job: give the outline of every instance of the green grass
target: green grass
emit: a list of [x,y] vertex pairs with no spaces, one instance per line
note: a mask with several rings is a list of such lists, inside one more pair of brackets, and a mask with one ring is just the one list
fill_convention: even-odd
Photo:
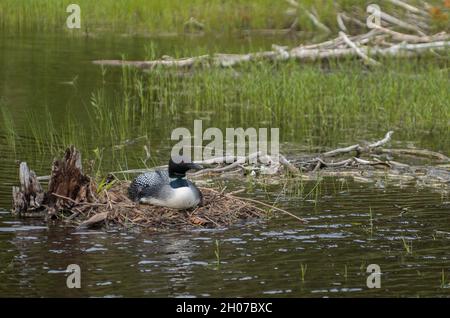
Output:
[[[205,30],[218,31],[227,31],[237,29],[262,28],[287,28],[294,18],[286,16],[285,12],[290,6],[284,1],[261,0],[255,1],[243,0],[239,1],[199,0],[168,1],[162,0],[111,0],[79,0],[74,3],[79,4],[82,12],[82,29],[93,31],[105,29],[122,31],[175,32],[183,31],[184,24],[191,16],[205,25]],[[43,30],[62,29],[67,18],[66,7],[68,3],[58,0],[3,0],[0,4],[0,14],[3,18],[2,24],[4,28],[26,29],[35,28]],[[329,1],[321,1],[317,5],[324,16],[331,14],[329,10],[334,10]],[[303,1],[309,8],[314,1]],[[347,1],[342,2],[355,4],[359,1]]]
[[401,237],[402,243],[403,246],[406,253],[408,254],[412,254],[413,252],[413,248],[412,241],[405,241],[407,240],[403,237]]
[[[112,168],[108,161],[120,162],[121,169],[128,166],[129,148],[135,143],[140,144],[138,165],[142,166],[146,157],[142,142],[152,151],[156,148],[168,149],[174,144],[170,140],[171,131],[178,127],[186,127],[192,131],[194,119],[203,119],[203,128],[217,127],[223,130],[227,127],[280,127],[280,140],[311,146],[335,146],[341,143],[347,144],[365,139],[379,139],[387,130],[396,130],[395,140],[415,140],[424,133],[432,138],[432,149],[445,152],[450,150],[446,142],[450,137],[450,102],[448,58],[438,63],[427,59],[415,60],[385,60],[382,67],[371,70],[364,69],[359,61],[330,62],[326,65],[310,64],[300,64],[294,61],[276,64],[258,62],[235,69],[208,69],[185,73],[156,69],[146,73],[123,67],[118,82],[112,73],[106,72],[105,80],[116,83],[113,87],[101,85],[93,90],[90,101],[86,103],[86,112],[81,113],[67,110],[65,119],[55,119],[49,111],[29,113],[28,135],[32,137],[37,148],[43,153],[57,154],[69,144],[75,144],[92,159],[95,149],[102,154],[106,167]],[[15,147],[20,146],[20,140],[14,139],[14,124],[7,115],[3,115],[9,143]]]
[[307,264],[302,264],[304,263],[300,264],[300,278],[302,282],[305,282],[307,269]]
[[16,144],[17,134],[14,126],[14,122],[10,112],[8,110],[5,106],[3,101],[1,99],[0,102],[0,106],[1,114],[3,118],[2,124],[3,126],[3,131],[6,138],[7,143],[10,147],[13,152],[16,153]]
[[[365,7],[373,1],[347,0],[338,0],[338,9],[331,0],[301,0],[302,7],[295,11],[286,1],[260,0],[236,0],[232,1],[214,0],[113,0],[78,0],[73,3],[80,5],[82,17],[81,26],[83,31],[94,32],[110,31],[128,33],[142,32],[147,33],[158,33],[183,32],[185,22],[192,16],[206,26],[204,31],[213,33],[252,29],[279,29],[288,28],[297,16],[300,30],[317,30],[306,14],[304,9],[315,11],[322,22],[332,29],[337,30],[336,13],[341,10],[354,13],[363,20],[366,16]],[[0,5],[0,28],[18,31],[30,30],[37,31],[63,31],[67,17],[66,6],[70,3],[59,0],[1,0]],[[383,9],[389,12],[394,7],[386,1],[381,4]],[[441,1],[435,0],[429,2],[438,4],[442,7]],[[288,8],[291,12],[287,13]]]
[[215,248],[214,252],[216,259],[216,265],[219,270],[221,262],[220,253],[220,245],[219,240],[216,239],[215,242]]

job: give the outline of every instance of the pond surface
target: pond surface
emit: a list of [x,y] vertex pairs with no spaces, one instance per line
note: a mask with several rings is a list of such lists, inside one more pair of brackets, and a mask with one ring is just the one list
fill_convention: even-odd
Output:
[[[48,174],[52,153],[38,153],[26,128],[29,112],[37,110],[52,113],[55,119],[64,118],[67,108],[79,110],[76,126],[83,127],[84,110],[96,88],[102,85],[102,77],[98,67],[91,64],[94,59],[120,59],[123,53],[130,59],[144,59],[146,45],[156,45],[159,55],[198,48],[234,52],[270,47],[271,40],[242,38],[230,40],[199,38],[131,38],[118,36],[91,38],[43,35],[21,36],[2,34],[0,38],[0,97],[11,112],[22,147],[15,154],[4,133],[0,137],[0,296],[31,296],[62,297],[85,296],[118,297],[172,296],[223,297],[243,296],[252,297],[275,297],[450,296],[450,205],[448,196],[426,189],[377,183],[363,184],[334,179],[324,179],[317,197],[302,199],[284,191],[282,186],[263,187],[255,182],[246,195],[269,202],[278,201],[280,207],[309,220],[309,224],[302,225],[284,215],[218,230],[201,230],[158,234],[91,231],[82,231],[36,220],[15,218],[10,215],[11,188],[17,181],[17,161],[27,160],[40,176]],[[169,148],[169,136],[161,136],[157,130],[165,124],[156,121],[149,141],[157,162],[162,163]],[[81,268],[82,289],[66,288],[66,269],[69,264],[78,264]],[[366,284],[368,264],[379,264],[382,273],[380,289],[369,289]],[[437,135],[424,137],[418,143],[440,146],[433,150],[449,150],[450,144]],[[120,82],[120,70],[108,73],[108,84],[113,89],[116,82]],[[384,135],[384,131],[366,130],[359,138],[366,139]],[[184,123],[183,118],[173,118],[175,125]],[[142,152],[141,148],[130,147],[129,152]],[[245,122],[236,121],[234,127],[245,126]],[[137,159],[127,164],[131,169]],[[305,186],[310,189],[314,187],[312,183]],[[75,77],[76,85],[69,84]],[[217,244],[220,257],[216,258]]]

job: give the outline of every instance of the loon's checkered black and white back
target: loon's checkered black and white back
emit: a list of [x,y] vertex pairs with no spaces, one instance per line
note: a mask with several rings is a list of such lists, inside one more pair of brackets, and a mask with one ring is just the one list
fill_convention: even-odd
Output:
[[138,201],[144,197],[162,197],[163,185],[169,185],[170,181],[169,175],[167,170],[162,171],[154,171],[142,174],[136,177],[131,184],[128,190],[130,199],[134,201]]

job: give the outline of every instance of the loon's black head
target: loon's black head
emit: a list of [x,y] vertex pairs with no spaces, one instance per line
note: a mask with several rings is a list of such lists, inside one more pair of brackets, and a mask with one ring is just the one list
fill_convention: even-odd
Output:
[[172,178],[182,178],[186,176],[186,172],[190,170],[199,170],[203,167],[199,165],[191,162],[188,160],[184,158],[175,158],[175,161],[171,158],[169,161],[168,167],[169,177]]

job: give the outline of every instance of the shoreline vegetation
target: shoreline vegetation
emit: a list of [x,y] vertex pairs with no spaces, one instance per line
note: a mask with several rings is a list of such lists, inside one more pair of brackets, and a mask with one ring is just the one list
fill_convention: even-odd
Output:
[[[28,125],[19,128],[13,119],[12,107],[4,100],[2,107],[2,130],[6,141],[18,160],[28,152],[32,143],[36,160],[46,161],[61,154],[67,145],[74,144],[88,157],[96,161],[92,169],[97,173],[143,167],[159,163],[150,147],[154,130],[158,129],[158,136],[167,136],[161,143],[165,150],[172,129],[182,125],[189,128],[198,116],[205,119],[205,125],[212,125],[221,129],[241,123],[244,127],[280,127],[280,141],[301,144],[307,147],[309,151],[316,149],[323,150],[367,135],[367,131],[376,132],[393,129],[397,131],[397,140],[423,140],[423,134],[430,136],[442,136],[430,148],[435,151],[448,153],[450,105],[448,52],[444,52],[439,60],[433,56],[408,59],[408,63],[393,59],[381,59],[382,65],[369,70],[359,61],[352,60],[332,61],[302,65],[300,70],[297,62],[293,61],[272,64],[267,62],[244,64],[238,68],[214,68],[183,72],[175,70],[154,69],[149,73],[123,66],[120,81],[112,87],[104,85],[94,88],[81,119],[79,112],[68,110],[65,116],[59,120],[49,111],[33,111],[28,114]],[[102,70],[104,82],[112,71]],[[184,119],[174,127],[173,118]],[[129,149],[137,150],[130,155]],[[194,111],[186,112],[186,108]]]
[[[335,1],[323,0],[318,1],[308,0],[297,1],[293,0],[280,1],[266,0],[250,1],[192,0],[176,1],[154,0],[111,0],[79,0],[75,3],[80,6],[82,14],[82,25],[80,30],[69,30],[64,26],[68,15],[66,11],[67,3],[57,0],[2,0],[0,3],[1,29],[11,32],[23,32],[27,30],[57,32],[63,31],[78,34],[90,35],[105,32],[112,32],[129,35],[174,36],[184,34],[210,34],[241,33],[269,35],[294,35],[298,32],[320,32],[325,33],[336,32],[346,25],[359,31],[365,28],[366,7],[374,1],[344,0]],[[403,21],[412,20],[416,22],[409,24],[416,28],[424,28],[431,32],[444,30],[449,31],[449,13],[450,3],[446,0],[435,0],[427,2],[420,0],[405,1],[395,0],[378,1],[382,11],[389,12]]]
[[[94,87],[82,123],[74,124],[80,114],[69,109],[66,116],[59,120],[47,111],[33,111],[28,116],[28,124],[20,134],[7,101],[2,105],[2,130],[9,146],[19,154],[26,150],[31,140],[37,153],[61,154],[67,144],[77,144],[82,151],[98,148],[98,158],[109,149],[117,153],[131,146],[144,147],[151,136],[150,123],[156,124],[161,130],[161,136],[169,136],[173,125],[158,125],[162,122],[171,122],[171,117],[184,118],[183,124],[189,127],[201,113],[207,124],[224,128],[245,119],[245,127],[260,127],[263,121],[263,127],[280,127],[280,141],[297,142],[314,147],[330,147],[354,138],[368,129],[377,131],[395,128],[402,138],[414,138],[420,131],[431,135],[440,134],[445,142],[450,133],[448,122],[450,117],[449,94],[449,60],[431,61],[424,58],[420,60],[410,59],[408,64],[393,60],[383,60],[383,66],[364,72],[360,61],[344,61],[322,65],[304,65],[299,73],[297,63],[293,61],[268,67],[257,63],[242,66],[240,70],[224,69],[207,69],[185,74],[172,71],[154,70],[149,74],[126,68],[116,90],[106,86]],[[448,151],[448,143],[434,145],[436,151]],[[183,108],[194,105],[194,112],[186,113]],[[289,112],[289,121],[283,120]]]

